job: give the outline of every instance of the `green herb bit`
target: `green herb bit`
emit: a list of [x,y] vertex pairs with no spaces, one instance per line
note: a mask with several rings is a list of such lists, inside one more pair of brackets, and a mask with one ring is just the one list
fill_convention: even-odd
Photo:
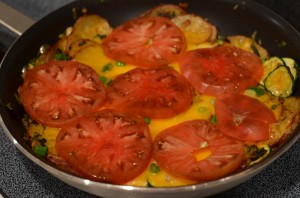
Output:
[[107,72],[111,70],[112,70],[113,66],[111,63],[107,63],[109,64],[104,65],[102,69],[102,72]]
[[226,39],[227,41],[227,36],[223,35],[219,35],[216,41],[216,42],[218,45],[222,45],[223,44]]
[[111,79],[105,83],[107,84],[105,85],[109,86],[112,82],[114,80]]
[[151,119],[147,117],[145,117],[144,120],[147,124],[150,124],[151,123]]
[[71,58],[67,55],[63,53],[59,50],[55,53],[55,60],[70,60]]
[[207,107],[199,107],[198,110],[199,113],[205,113],[207,111]]
[[286,47],[287,46],[287,42],[286,41],[282,41],[278,43],[278,47],[281,48]]
[[121,67],[126,65],[126,63],[120,61],[116,61],[115,63],[117,67],[118,66]]
[[100,80],[105,84],[107,80],[107,77],[103,76],[100,76]]
[[152,173],[156,173],[160,172],[160,168],[156,163],[152,163],[149,168],[150,172]]
[[265,94],[265,90],[263,88],[257,87],[251,87],[248,89],[255,91],[255,92],[257,96],[261,96]]
[[48,151],[48,147],[39,145],[37,146],[35,146],[34,149],[34,153],[42,157],[45,157],[46,156]]
[[210,121],[215,124],[217,124],[217,119],[216,115],[212,115],[211,120]]

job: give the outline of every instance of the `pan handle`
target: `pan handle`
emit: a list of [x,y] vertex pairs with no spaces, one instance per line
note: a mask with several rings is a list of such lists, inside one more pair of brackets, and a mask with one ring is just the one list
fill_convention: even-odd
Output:
[[34,24],[35,21],[28,17],[24,15],[20,12],[8,5],[1,1],[0,2],[0,24],[7,28],[19,36],[27,29]]

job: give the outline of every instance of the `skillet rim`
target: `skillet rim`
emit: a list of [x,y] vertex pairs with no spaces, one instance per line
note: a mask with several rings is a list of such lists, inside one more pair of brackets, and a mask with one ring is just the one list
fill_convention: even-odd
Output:
[[[284,153],[296,142],[300,135],[298,127],[293,134],[286,140],[279,150],[272,153],[264,160],[260,163],[253,166],[242,172],[242,173],[246,173],[251,172],[252,169],[256,170],[256,167],[261,166],[263,170],[266,167]],[[1,107],[1,119],[0,121],[5,133],[14,143],[19,150],[23,153],[30,159],[41,167],[45,169],[42,165],[46,165],[47,171],[52,169],[61,172],[61,171],[56,168],[54,168],[47,163],[42,159],[40,159],[27,149],[22,146],[15,138],[8,129],[5,124],[2,117],[3,113]],[[224,177],[224,178],[214,181],[205,182],[204,184],[198,184],[187,186],[177,187],[159,188],[155,188],[155,191],[160,191],[168,189],[173,189],[170,191],[178,192],[177,190],[181,191],[192,190],[196,189],[210,185],[213,186],[217,186],[216,182],[222,181],[220,183],[230,180],[234,180],[236,175],[243,177],[243,174],[239,173],[233,175]],[[22,35],[12,46],[7,53],[1,63],[0,71],[3,70],[3,66],[6,62],[7,56],[9,57],[16,47],[21,41]],[[284,25],[289,28],[293,29],[295,36],[296,34],[300,42],[300,36],[294,28],[278,15],[267,9],[273,15],[280,19],[279,22],[284,21]],[[124,185],[120,185],[108,184],[96,182],[91,181],[91,185],[98,185],[100,184],[106,187],[112,187],[110,186],[117,187],[123,189],[122,187],[127,187]],[[143,193],[145,190],[151,192],[153,188],[141,187],[132,187],[131,190],[138,190],[142,189]],[[75,1],[51,13],[44,18],[49,17],[49,15],[54,15],[53,13],[64,9],[62,8],[68,7],[79,2]],[[261,5],[249,0],[245,0],[246,3],[252,5],[253,2],[257,6],[261,6],[261,9],[266,9]],[[85,179],[78,177],[67,174],[69,173],[62,172],[65,177],[69,177],[69,176],[77,178],[81,180],[85,180]],[[2,82],[4,72],[0,72],[1,73],[0,77]],[[35,24],[29,29],[36,28],[38,24]],[[231,0],[227,2],[236,2],[235,0]],[[40,23],[45,19],[41,19],[38,23]],[[3,91],[1,86],[1,95]],[[298,133],[295,132],[298,131]],[[29,30],[24,33],[29,31]]]

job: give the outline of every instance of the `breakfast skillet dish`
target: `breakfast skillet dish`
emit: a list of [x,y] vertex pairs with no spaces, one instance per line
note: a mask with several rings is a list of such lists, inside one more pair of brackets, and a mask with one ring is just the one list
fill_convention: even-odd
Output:
[[186,4],[176,5],[167,4],[156,7],[114,28],[110,26],[109,21],[99,15],[89,14],[86,9],[72,27],[67,27],[54,46],[44,46],[38,57],[32,59],[24,69],[24,81],[18,90],[18,97],[26,112],[23,122],[27,130],[25,137],[36,154],[47,159],[61,169],[73,174],[92,180],[106,183],[156,187],[181,186],[219,179],[258,163],[266,157],[293,132],[299,123],[300,99],[292,95],[299,68],[292,57],[279,57],[269,54],[261,41],[256,41],[255,35],[219,35],[217,28],[206,19],[192,13],[185,13]]

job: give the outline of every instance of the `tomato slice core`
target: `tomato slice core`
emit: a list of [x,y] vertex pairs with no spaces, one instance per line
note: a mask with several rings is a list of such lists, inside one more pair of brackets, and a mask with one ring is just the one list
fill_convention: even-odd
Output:
[[201,181],[212,180],[220,178],[234,171],[239,168],[244,156],[244,151],[243,144],[239,141],[229,137],[223,134],[218,130],[217,126],[210,122],[205,120],[193,120],[191,121],[187,121],[164,130],[157,135],[154,141],[153,152],[153,157],[161,167],[171,174],[194,180]]
[[127,114],[121,113],[115,110],[105,109],[88,116],[84,117],[77,123],[70,127],[62,128],[58,135],[56,142],[56,148],[60,156],[77,172],[81,175],[92,180],[117,184],[122,184],[127,182],[134,178],[144,171],[148,164],[151,158],[152,142],[149,131],[148,125],[141,118]]
[[271,110],[262,103],[256,99],[241,94],[239,95],[235,95],[225,96],[218,98],[215,103],[215,108],[217,119],[218,125],[222,133],[234,138],[245,141],[259,141],[268,140],[269,136],[270,124],[276,122],[275,116]]
[[126,63],[133,64],[142,67],[146,67],[150,68],[164,66],[169,64],[179,59],[179,57],[186,51],[186,43],[184,35],[180,29],[167,18],[155,16],[157,17],[143,17],[132,20],[116,28],[103,42],[104,52],[110,57],[116,60],[122,61]]
[[188,80],[197,91],[203,94],[215,96],[219,96],[225,94],[239,93],[251,86],[256,86],[263,76],[263,68],[261,60],[256,55],[232,46],[220,46],[212,48],[199,49],[187,52],[182,57],[179,62],[181,72]]
[[32,119],[47,126],[56,127],[62,127],[76,121],[78,119],[85,114],[96,110],[102,106],[106,97],[105,88],[95,71],[90,67],[74,61],[52,61],[35,67],[27,72],[24,81],[24,83],[20,89],[20,99],[26,111]]
[[192,88],[185,78],[173,69],[168,67],[162,67],[164,68],[152,69],[142,69],[138,68],[121,75],[117,76],[107,89],[107,101],[106,105],[110,108],[118,109],[124,111],[130,112],[144,117],[153,118],[168,118],[176,115],[188,109],[192,103],[193,93]]

